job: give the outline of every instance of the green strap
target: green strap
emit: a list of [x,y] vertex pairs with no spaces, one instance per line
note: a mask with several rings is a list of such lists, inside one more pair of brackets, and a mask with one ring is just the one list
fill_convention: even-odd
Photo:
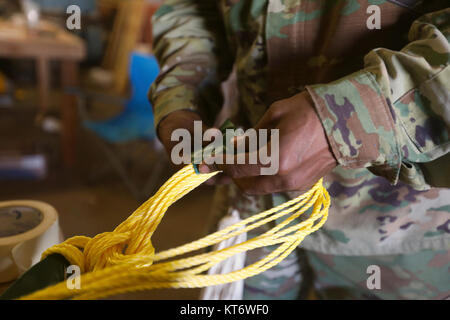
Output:
[[65,280],[67,267],[71,264],[65,259],[65,257],[59,254],[53,254],[48,256],[25,272],[24,274],[9,286],[5,292],[0,296],[0,300],[5,300],[16,299],[21,297]]

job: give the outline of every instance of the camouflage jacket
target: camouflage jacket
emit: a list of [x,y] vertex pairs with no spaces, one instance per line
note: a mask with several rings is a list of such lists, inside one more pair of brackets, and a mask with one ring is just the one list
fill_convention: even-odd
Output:
[[[166,0],[154,17],[154,50],[161,67],[161,73],[151,89],[150,95],[154,108],[156,124],[171,111],[189,109],[200,113],[205,121],[211,123],[219,111],[222,101],[220,86],[235,64],[237,70],[240,114],[250,126],[255,124],[273,101],[307,90],[312,97],[339,165],[325,180],[333,200],[329,219],[323,229],[307,238],[302,244],[306,248],[332,254],[355,255],[409,253],[428,248],[441,249],[450,247],[450,188],[450,60],[450,12],[448,0],[217,0]],[[273,195],[273,202],[285,201],[287,195]],[[378,12],[380,25],[372,27]]]

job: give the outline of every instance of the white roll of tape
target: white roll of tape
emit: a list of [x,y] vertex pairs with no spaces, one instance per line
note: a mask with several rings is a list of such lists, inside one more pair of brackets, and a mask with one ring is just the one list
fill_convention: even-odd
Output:
[[50,205],[40,201],[24,200],[15,200],[11,201],[0,202],[0,283],[7,282],[15,279],[33,265],[40,261],[41,254],[49,247],[55,244],[62,242],[63,238],[60,230],[57,211]]

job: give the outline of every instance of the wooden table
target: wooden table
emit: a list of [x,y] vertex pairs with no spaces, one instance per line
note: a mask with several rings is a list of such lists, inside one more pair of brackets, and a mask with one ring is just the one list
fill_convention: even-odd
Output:
[[[49,106],[50,76],[49,61],[54,60],[61,61],[61,84],[63,88],[70,87],[78,85],[78,64],[85,57],[86,53],[85,45],[82,39],[56,25],[46,21],[41,21],[38,27],[32,30],[23,24],[19,24],[6,20],[0,20],[0,56],[7,58],[30,58],[36,61],[37,80],[39,96],[39,113],[41,116],[45,114]],[[76,139],[77,113],[75,97],[67,94],[63,94],[62,109],[62,131],[61,135],[62,143],[62,151],[64,164],[68,167],[74,166],[76,155]]]

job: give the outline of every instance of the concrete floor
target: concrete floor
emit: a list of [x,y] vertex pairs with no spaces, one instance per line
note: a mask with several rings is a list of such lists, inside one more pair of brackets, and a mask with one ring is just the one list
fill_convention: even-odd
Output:
[[[79,162],[73,170],[67,170],[61,166],[59,156],[59,140],[57,135],[50,135],[37,128],[33,123],[35,109],[17,108],[13,110],[0,110],[0,151],[5,149],[40,150],[46,153],[50,161],[49,176],[43,181],[0,181],[0,201],[23,199],[30,199],[44,201],[54,206],[58,211],[62,232],[66,238],[76,235],[93,236],[102,232],[111,230],[120,223],[140,205],[131,195],[112,171],[106,170],[103,176],[93,181],[90,177],[93,170],[104,165],[105,159],[98,149],[92,145],[92,137],[80,128],[79,137]],[[166,249],[192,241],[204,235],[207,228],[206,223],[213,192],[212,188],[202,186],[171,207],[164,218],[152,240],[157,251]],[[198,297],[199,290],[189,289],[179,289],[175,290],[159,290],[121,295],[110,299],[194,299]],[[149,169],[140,157],[141,162],[137,175]],[[2,284],[0,288],[0,292],[6,288],[8,284]],[[163,181],[172,173],[167,171]],[[133,145],[125,147],[130,152]]]

